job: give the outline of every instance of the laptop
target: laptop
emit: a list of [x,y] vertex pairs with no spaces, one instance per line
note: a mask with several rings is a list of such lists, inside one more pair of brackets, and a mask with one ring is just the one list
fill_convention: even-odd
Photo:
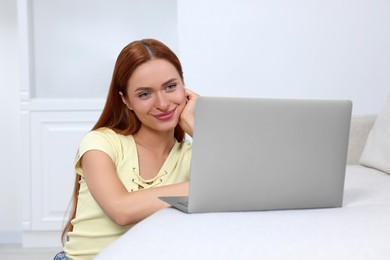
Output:
[[189,191],[188,197],[160,197],[164,201],[186,213],[246,211],[297,209],[342,207],[346,163],[352,107],[352,102],[348,100],[329,100],[307,99],[225,97],[209,97],[201,96],[197,100],[193,133]]

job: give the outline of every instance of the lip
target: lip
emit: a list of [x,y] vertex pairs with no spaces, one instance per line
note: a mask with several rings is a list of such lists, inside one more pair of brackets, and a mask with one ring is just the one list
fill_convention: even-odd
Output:
[[171,119],[174,116],[175,112],[176,109],[175,109],[162,113],[155,115],[154,116],[156,119],[164,121]]

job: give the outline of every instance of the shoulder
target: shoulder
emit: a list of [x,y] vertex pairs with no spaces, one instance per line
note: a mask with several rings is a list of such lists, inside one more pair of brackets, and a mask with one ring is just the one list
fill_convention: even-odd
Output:
[[89,132],[84,136],[83,140],[91,140],[95,139],[100,140],[102,139],[111,140],[109,139],[113,140],[117,139],[118,134],[111,129],[109,128],[103,127]]
[[83,150],[88,148],[91,146],[112,145],[119,141],[116,133],[112,130],[108,128],[99,128],[99,129],[88,132],[82,139],[80,145],[80,150]]
[[188,140],[182,141],[184,142],[179,143],[177,151],[182,159],[182,160],[189,161],[190,161],[192,152],[192,143]]
[[188,140],[186,140],[180,143],[180,150],[185,151],[191,151],[192,147],[192,143]]
[[79,153],[80,157],[86,152],[90,150],[99,150],[104,152],[108,154],[112,158],[121,153],[123,145],[124,140],[128,139],[128,137],[122,135],[117,133],[109,128],[100,128],[95,130],[88,132],[83,138],[80,143],[79,149]]
[[95,150],[103,152],[109,156],[112,160],[116,166],[125,156],[125,154],[137,148],[130,149],[128,148],[134,146],[132,136],[125,136],[117,133],[109,128],[98,128],[100,129],[93,130],[87,133],[82,139],[80,143],[78,152],[76,156],[75,161],[76,172],[83,176],[83,173],[81,167],[81,159],[86,152],[90,151]]

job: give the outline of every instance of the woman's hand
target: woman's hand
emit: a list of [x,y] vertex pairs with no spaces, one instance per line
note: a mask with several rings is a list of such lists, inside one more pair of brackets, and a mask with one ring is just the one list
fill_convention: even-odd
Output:
[[193,133],[194,119],[194,114],[195,110],[196,100],[199,96],[199,95],[192,91],[188,89],[185,89],[185,94],[187,99],[187,103],[183,111],[180,116],[180,119],[179,124],[184,131],[192,137]]

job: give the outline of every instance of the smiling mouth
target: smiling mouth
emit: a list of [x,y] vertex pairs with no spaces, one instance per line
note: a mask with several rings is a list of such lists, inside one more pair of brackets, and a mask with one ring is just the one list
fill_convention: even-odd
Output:
[[171,119],[175,113],[175,110],[177,109],[173,109],[173,110],[158,114],[159,115],[155,115],[153,116],[159,120],[163,120],[163,121]]

